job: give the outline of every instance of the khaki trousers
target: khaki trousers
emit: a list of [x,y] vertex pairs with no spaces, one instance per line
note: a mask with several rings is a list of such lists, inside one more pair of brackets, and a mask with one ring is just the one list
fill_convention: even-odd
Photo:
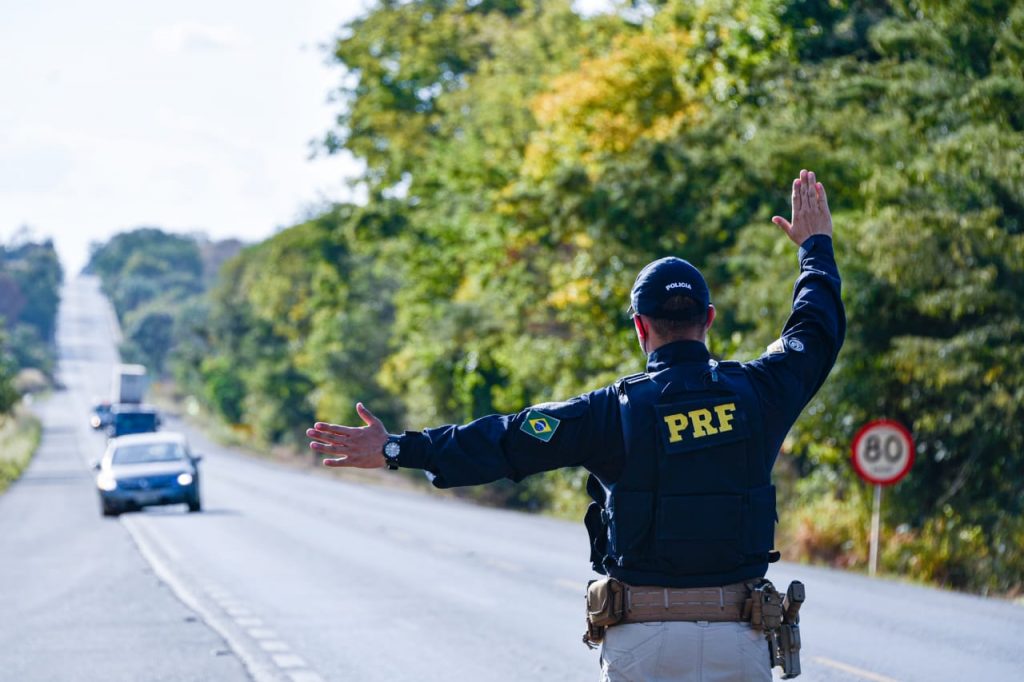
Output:
[[767,643],[762,633],[753,629],[748,623],[726,622],[678,622],[633,623],[609,627],[601,650],[602,682],[763,682],[772,680]]

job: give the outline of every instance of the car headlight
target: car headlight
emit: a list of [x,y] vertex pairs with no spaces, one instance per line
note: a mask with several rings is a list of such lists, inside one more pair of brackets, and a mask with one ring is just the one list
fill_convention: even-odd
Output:
[[177,480],[178,484],[182,486],[190,485],[193,481],[193,476],[189,473],[185,472],[178,475]]
[[97,416],[92,416],[90,420],[90,423],[93,428],[97,428],[100,426],[101,422],[99,417]]
[[114,491],[117,487],[117,481],[110,473],[102,473],[97,476],[97,485],[100,490],[107,491]]

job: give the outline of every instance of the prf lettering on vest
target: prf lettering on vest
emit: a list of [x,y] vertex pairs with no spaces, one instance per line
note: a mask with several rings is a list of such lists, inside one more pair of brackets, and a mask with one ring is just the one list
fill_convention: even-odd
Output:
[[[713,407],[714,413],[706,408],[700,408],[684,413],[679,413],[665,416],[664,420],[669,430],[669,443],[675,443],[683,440],[685,432],[692,429],[692,435],[694,439],[725,432],[732,431],[733,414],[736,408],[735,403],[726,403]],[[715,422],[717,418],[717,426]]]

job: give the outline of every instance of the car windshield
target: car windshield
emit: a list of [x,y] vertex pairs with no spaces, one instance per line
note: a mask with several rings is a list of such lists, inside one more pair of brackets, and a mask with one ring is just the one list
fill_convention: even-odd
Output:
[[172,461],[184,459],[186,455],[183,446],[178,443],[152,443],[148,444],[125,445],[117,448],[113,454],[112,464],[117,465]]
[[116,423],[119,429],[126,430],[146,430],[151,429],[156,422],[156,415],[152,413],[120,413],[116,415]]

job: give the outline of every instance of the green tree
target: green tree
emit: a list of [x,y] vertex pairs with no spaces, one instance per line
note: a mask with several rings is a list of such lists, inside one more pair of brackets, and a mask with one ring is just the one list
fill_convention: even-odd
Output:
[[119,316],[123,322],[127,314],[141,306],[160,300],[176,302],[202,291],[203,262],[195,237],[167,233],[157,228],[138,228],[131,231],[118,234],[105,243],[95,246],[85,271],[99,275],[105,293],[109,296]]
[[174,335],[173,330],[175,321],[173,309],[157,305],[151,305],[134,310],[126,316],[124,332],[125,338],[126,360],[141,362],[157,373],[163,373],[166,359],[172,347]]
[[31,240],[31,233],[26,231],[6,246],[0,246],[0,316],[5,322],[9,337],[8,344],[14,369],[35,368],[48,374],[52,372],[55,354],[54,337],[63,272],[52,241],[35,242]]
[[0,420],[12,410],[20,398],[14,387],[13,382],[16,367],[13,359],[8,351],[7,340],[1,324],[0,327]]
[[359,251],[357,233],[373,233],[388,217],[353,207],[341,207],[314,220],[284,231],[264,243],[244,251],[226,264],[217,287],[212,292],[209,322],[211,358],[206,361],[201,372],[207,398],[225,417],[248,426],[264,440],[300,439],[302,425],[314,419],[352,410],[358,396],[376,397],[382,414],[394,416],[394,400],[378,386],[373,372],[389,350],[391,273]]
[[[381,0],[340,31],[331,53],[343,71],[337,124],[324,143],[365,160],[366,207],[340,205],[246,250],[226,264],[211,294],[175,332],[193,345],[175,350],[178,369],[220,413],[269,441],[294,439],[309,418],[352,419],[351,403],[367,399],[390,422],[415,428],[566,397],[638,370],[641,362],[624,309],[632,279],[643,263],[672,252],[703,267],[719,314],[710,342],[715,354],[742,359],[756,356],[777,336],[789,307],[796,259],[769,219],[787,208],[790,180],[801,167],[813,167],[829,186],[850,323],[846,345],[831,378],[787,438],[779,474],[805,556],[855,565],[865,559],[846,542],[866,517],[868,497],[847,463],[849,438],[866,419],[887,416],[911,425],[920,448],[914,471],[889,497],[885,564],[912,576],[978,590],[1014,590],[1024,584],[1024,502],[1016,473],[1024,468],[1022,320],[1024,292],[1024,116],[1024,1],[911,0],[724,0],[624,3],[616,13],[580,18],[566,1]],[[484,493],[512,505],[571,509],[582,497],[580,472],[560,472]],[[157,265],[138,259],[120,295],[135,306],[162,295],[145,288]]]
[[140,228],[116,235],[109,242],[95,245],[87,271],[97,274],[121,321],[125,336],[122,352],[126,359],[144,363],[158,374],[173,372],[183,389],[201,391],[201,368],[208,345],[208,335],[203,328],[208,310],[208,304],[197,302],[199,296],[213,279],[222,263],[242,247],[238,240],[212,241],[201,235],[180,235],[167,233],[157,228]]

